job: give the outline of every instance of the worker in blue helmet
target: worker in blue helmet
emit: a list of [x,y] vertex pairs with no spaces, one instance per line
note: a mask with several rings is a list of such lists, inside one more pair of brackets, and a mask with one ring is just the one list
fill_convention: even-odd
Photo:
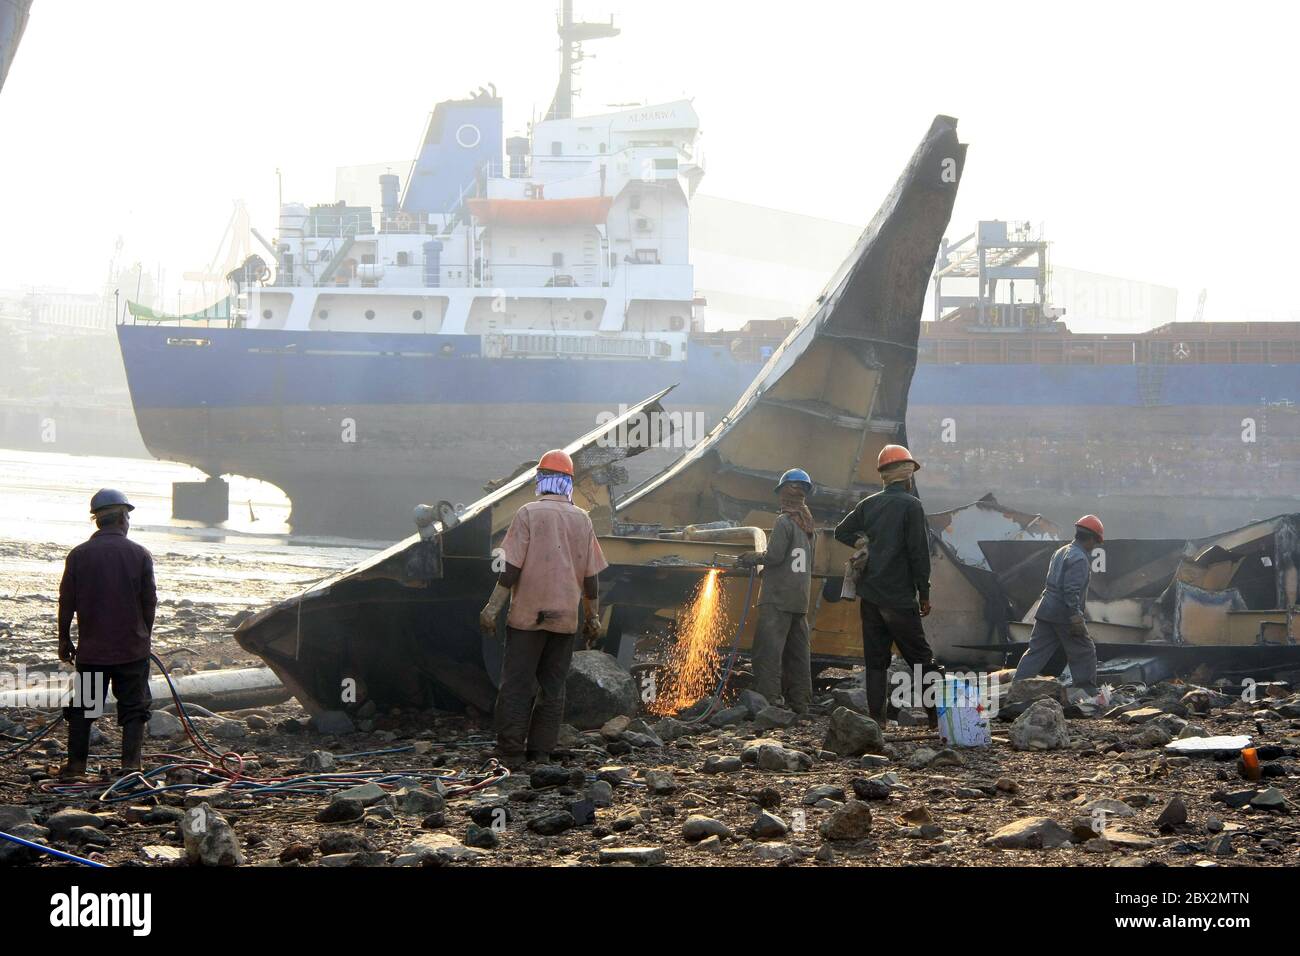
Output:
[[782,474],[775,488],[780,509],[764,552],[749,552],[738,558],[737,564],[742,567],[762,566],[758,621],[751,653],[755,690],[773,704],[782,704],[797,713],[807,713],[812,697],[810,653],[810,633],[807,617],[812,576],[815,523],[806,501],[815,489],[810,475],[801,468],[791,468]]

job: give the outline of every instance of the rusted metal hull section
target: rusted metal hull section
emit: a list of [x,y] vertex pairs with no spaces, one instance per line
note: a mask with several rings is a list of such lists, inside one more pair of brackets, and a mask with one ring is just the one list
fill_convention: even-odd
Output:
[[808,470],[817,481],[817,492],[809,504],[820,520],[831,521],[879,486],[874,464],[881,446],[904,441],[908,391],[917,361],[917,344],[927,283],[957,192],[967,148],[957,140],[955,119],[939,116],[934,121],[901,176],[850,255],[803,318],[729,414],[702,442],[663,472],[640,485],[618,504],[623,520],[681,524],[722,519],[769,527],[774,517],[772,488],[781,471],[795,464]]

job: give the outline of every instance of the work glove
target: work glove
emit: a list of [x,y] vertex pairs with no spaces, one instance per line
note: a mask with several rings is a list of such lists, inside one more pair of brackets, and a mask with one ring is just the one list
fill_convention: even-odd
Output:
[[498,582],[495,586],[489,600],[482,610],[480,616],[480,627],[485,636],[495,636],[497,631],[497,620],[503,607],[510,594],[510,590]]
[[70,638],[71,637],[60,636],[58,643],[58,659],[63,662],[67,663],[71,663],[75,662],[76,650]]
[[1070,635],[1077,638],[1087,638],[1089,635],[1085,619],[1081,614],[1076,614],[1070,617],[1068,626]]
[[750,551],[752,552],[746,552],[737,557],[735,565],[740,568],[753,568],[757,566],[763,556],[763,552]]
[[600,628],[600,615],[597,600],[588,599],[584,597],[583,604],[584,615],[582,629],[583,638],[588,649],[594,647],[601,637]]

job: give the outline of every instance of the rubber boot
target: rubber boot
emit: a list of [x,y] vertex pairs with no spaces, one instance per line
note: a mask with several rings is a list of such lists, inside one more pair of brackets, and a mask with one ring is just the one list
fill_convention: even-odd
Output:
[[[937,731],[939,720],[937,708],[933,702],[928,705],[922,705],[926,715],[929,729]],[[927,675],[931,673],[937,673],[939,676],[938,680],[940,689],[943,687],[944,671],[942,667],[932,661],[930,664],[924,665],[923,673]]]
[[68,759],[58,776],[65,779],[78,777],[85,775],[89,752],[92,721],[83,716],[68,717]]
[[888,707],[888,670],[865,670],[864,675],[864,684],[866,693],[869,716],[878,723],[883,732],[887,724],[889,712]]
[[134,721],[122,727],[122,774],[142,770],[142,750],[146,726],[145,721]]

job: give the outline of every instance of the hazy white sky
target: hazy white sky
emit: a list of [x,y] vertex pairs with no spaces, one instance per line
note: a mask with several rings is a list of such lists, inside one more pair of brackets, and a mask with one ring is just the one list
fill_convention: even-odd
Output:
[[[705,132],[708,193],[844,221],[866,222],[935,113],[954,114],[971,149],[950,235],[964,234],[977,218],[1027,219],[1046,226],[1057,263],[1179,287],[1180,318],[1189,318],[1200,288],[1209,288],[1207,319],[1300,319],[1300,295],[1286,265],[1296,215],[1295,178],[1300,137],[1294,117],[1296,5],[1207,2],[761,2],[757,0],[577,0],[579,17],[615,20],[623,36],[588,45],[579,109],[596,112],[611,103],[693,97]],[[39,285],[99,291],[120,234],[126,259],[164,268],[170,298],[182,271],[204,268],[239,197],[265,235],[275,232],[276,167],[283,169],[285,200],[330,201],[336,166],[412,156],[432,105],[492,81],[506,100],[508,135],[548,105],[557,70],[554,0],[349,0],[36,0],[25,38],[0,99],[0,289]]]

